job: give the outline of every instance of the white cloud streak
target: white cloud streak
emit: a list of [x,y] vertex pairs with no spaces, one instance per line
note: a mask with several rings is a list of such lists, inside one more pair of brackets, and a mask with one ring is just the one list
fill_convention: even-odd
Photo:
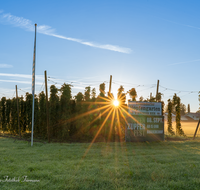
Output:
[[175,24],[182,26],[184,26],[196,29],[200,30],[200,28],[198,27],[193,26],[184,24],[182,24],[172,21],[166,19],[162,19],[162,20]]
[[200,59],[196,59],[198,60],[194,60],[185,62],[181,62],[170,64],[167,66],[173,65],[177,65],[186,63],[199,62],[200,60]]
[[[1,80],[0,78],[0,82],[8,82],[17,84],[18,83],[26,84],[30,84],[33,82],[29,81],[23,81],[9,80]],[[40,82],[36,82],[36,85],[41,85],[44,83]]]
[[[32,75],[21,74],[17,74],[5,73],[0,73],[0,76],[6,77],[21,78],[32,79]],[[40,75],[36,75],[36,78],[42,80],[44,80],[44,76]]]
[[0,68],[12,68],[14,66],[7,64],[0,64]]
[[[97,48],[109,50],[118,52],[122,53],[126,53],[128,54],[132,52],[133,51],[129,48],[126,48],[114,45],[106,44],[102,45],[97,43],[84,41],[80,39],[72,38],[61,35],[56,34],[54,29],[49,26],[45,25],[38,25],[37,29],[38,33],[40,33],[51,36],[67,40],[72,41],[85,45]],[[10,24],[16,27],[19,27],[25,29],[29,31],[34,31],[34,26],[33,22],[28,19],[22,18],[24,17],[19,17],[12,15],[9,13],[5,14],[0,15],[0,20],[1,22],[6,24]]]

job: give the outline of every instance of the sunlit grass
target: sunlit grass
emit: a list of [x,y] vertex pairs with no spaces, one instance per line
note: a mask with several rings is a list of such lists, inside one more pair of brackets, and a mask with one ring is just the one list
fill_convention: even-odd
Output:
[[32,148],[29,143],[22,141],[15,141],[12,139],[0,138],[0,180],[3,180],[5,175],[11,178],[16,178],[20,177],[20,180],[25,175],[30,179],[41,180],[37,183],[12,183],[0,182],[0,189],[30,190],[40,189],[44,190],[55,189],[61,190],[66,189],[85,189],[89,190],[100,189],[145,189],[149,190],[156,189],[178,189],[182,190],[196,189],[200,189],[200,166],[199,162],[200,148],[200,141],[168,142],[136,143],[94,143],[85,157],[83,156],[88,148],[88,143],[78,143],[72,144],[66,143],[44,144],[36,142]]

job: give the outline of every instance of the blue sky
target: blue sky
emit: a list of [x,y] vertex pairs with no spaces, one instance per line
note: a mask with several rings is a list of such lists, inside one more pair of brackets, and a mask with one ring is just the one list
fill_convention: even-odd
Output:
[[0,97],[4,96],[12,98],[15,94],[15,84],[19,89],[19,95],[25,95],[26,91],[31,92],[31,83],[34,37],[34,24],[37,23],[36,76],[36,94],[44,89],[44,70],[47,70],[47,74],[50,78],[49,85],[57,83],[58,89],[64,82],[73,84],[72,91],[74,95],[80,91],[84,93],[84,88],[87,86],[95,87],[98,95],[99,84],[105,82],[107,90],[110,74],[113,78],[112,91],[115,95],[120,85],[124,86],[126,92],[130,89],[134,87],[138,93],[138,97],[142,96],[147,99],[151,92],[155,95],[156,91],[156,85],[158,78],[160,81],[160,91],[163,95],[165,102],[176,93],[181,99],[182,103],[191,105],[191,111],[196,112],[199,106],[198,97],[198,92],[200,88],[198,76],[199,75],[200,53],[200,26],[199,22],[200,14],[199,9],[200,5],[199,1],[180,0],[175,1],[169,0],[164,1],[144,0],[137,1],[131,0],[103,0],[99,1],[63,0],[56,1],[50,0],[36,1],[14,0],[0,1]]

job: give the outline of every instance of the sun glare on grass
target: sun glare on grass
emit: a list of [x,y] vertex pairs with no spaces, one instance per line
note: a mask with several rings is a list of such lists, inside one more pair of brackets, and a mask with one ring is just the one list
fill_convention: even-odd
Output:
[[119,101],[115,99],[113,102],[113,105],[116,107],[120,106],[119,105]]

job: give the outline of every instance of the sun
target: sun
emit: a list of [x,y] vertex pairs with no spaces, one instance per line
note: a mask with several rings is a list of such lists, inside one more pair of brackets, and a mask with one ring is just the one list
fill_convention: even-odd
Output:
[[113,104],[116,108],[117,107],[119,106],[119,102],[116,98],[113,102]]

